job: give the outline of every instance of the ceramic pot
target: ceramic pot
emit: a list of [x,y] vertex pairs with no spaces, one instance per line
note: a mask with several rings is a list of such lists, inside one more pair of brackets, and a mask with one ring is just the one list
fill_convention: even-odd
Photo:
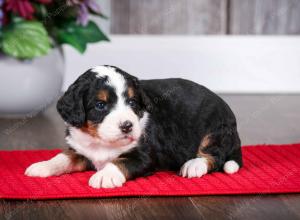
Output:
[[30,60],[18,60],[11,57],[4,56],[0,56],[0,117],[14,117],[12,118],[28,116],[29,117],[38,113],[48,107],[51,103],[57,99],[61,92],[63,82],[64,70],[64,60],[61,48],[54,48],[48,55]]

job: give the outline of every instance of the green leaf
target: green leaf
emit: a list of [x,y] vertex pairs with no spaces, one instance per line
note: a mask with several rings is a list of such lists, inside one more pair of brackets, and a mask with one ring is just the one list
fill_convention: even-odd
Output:
[[83,26],[78,26],[82,28],[79,29],[79,31],[83,37],[88,41],[86,42],[91,42],[105,41],[109,41],[108,37],[104,34],[94,22],[90,21],[85,27]]
[[109,40],[105,34],[101,31],[95,23],[91,21],[85,26],[84,26],[78,24],[74,21],[70,21],[66,23],[58,30],[57,35],[58,42],[61,44],[65,43],[70,45],[77,49],[80,53],[84,53],[86,49],[88,43],[92,43],[102,41],[109,41]]
[[4,29],[3,34],[2,49],[5,54],[18,58],[25,59],[30,59],[44,55],[48,53],[51,47],[49,38],[47,32],[42,23],[34,21],[19,21]]
[[68,31],[64,31],[60,30],[58,34],[58,42],[61,44],[66,43],[64,44],[68,44],[72,46],[76,49],[81,53],[84,53],[86,49],[87,45],[87,42],[85,41],[80,37],[74,33],[73,35],[70,30]]

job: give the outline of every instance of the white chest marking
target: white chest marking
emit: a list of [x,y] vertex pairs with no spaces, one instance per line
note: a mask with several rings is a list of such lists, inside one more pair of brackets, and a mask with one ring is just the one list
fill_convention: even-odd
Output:
[[70,129],[70,136],[67,136],[66,139],[67,143],[71,146],[80,154],[91,160],[94,165],[97,169],[97,170],[102,168],[106,163],[113,160],[119,156],[123,153],[135,147],[137,143],[137,141],[132,142],[128,145],[120,147],[112,147],[104,146],[101,142],[101,140],[96,139],[76,128],[72,127]]

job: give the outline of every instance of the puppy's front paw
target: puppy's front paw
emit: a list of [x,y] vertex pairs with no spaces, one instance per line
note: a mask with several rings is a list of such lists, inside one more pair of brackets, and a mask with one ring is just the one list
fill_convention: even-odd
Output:
[[188,161],[183,165],[181,169],[180,174],[182,177],[186,177],[190,178],[195,177],[200,177],[207,173],[208,169],[207,162],[205,158],[196,158]]
[[124,175],[117,166],[111,163],[109,163],[105,165],[103,169],[95,173],[89,180],[89,186],[93,187],[94,188],[111,188],[120,187],[125,183],[126,179]]
[[53,166],[49,161],[41,161],[43,162],[38,162],[33,164],[26,169],[25,174],[25,175],[33,177],[47,177],[51,176],[56,175],[56,171]]

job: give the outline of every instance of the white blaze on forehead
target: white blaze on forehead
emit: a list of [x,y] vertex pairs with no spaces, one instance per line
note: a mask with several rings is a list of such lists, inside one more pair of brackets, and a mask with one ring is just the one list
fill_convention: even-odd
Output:
[[114,88],[116,90],[116,94],[120,100],[124,96],[122,95],[126,89],[126,82],[125,78],[121,74],[117,72],[115,68],[111,67],[101,66],[97,66],[91,69],[93,70],[90,71],[97,73],[96,77],[100,78],[102,77],[106,77],[107,75],[107,80],[108,80],[107,84]]
[[115,91],[117,98],[117,102],[115,105],[105,117],[101,124],[99,126],[97,130],[102,139],[106,141],[114,141],[124,137],[124,135],[119,126],[126,121],[130,121],[133,125],[132,130],[129,135],[135,140],[139,138],[141,134],[141,126],[139,122],[139,118],[130,106],[126,103],[126,99],[124,95],[127,89],[126,80],[122,74],[118,73],[114,67],[101,66],[97,66],[90,70],[96,73],[96,77],[107,77],[107,85],[108,85],[115,89]]

